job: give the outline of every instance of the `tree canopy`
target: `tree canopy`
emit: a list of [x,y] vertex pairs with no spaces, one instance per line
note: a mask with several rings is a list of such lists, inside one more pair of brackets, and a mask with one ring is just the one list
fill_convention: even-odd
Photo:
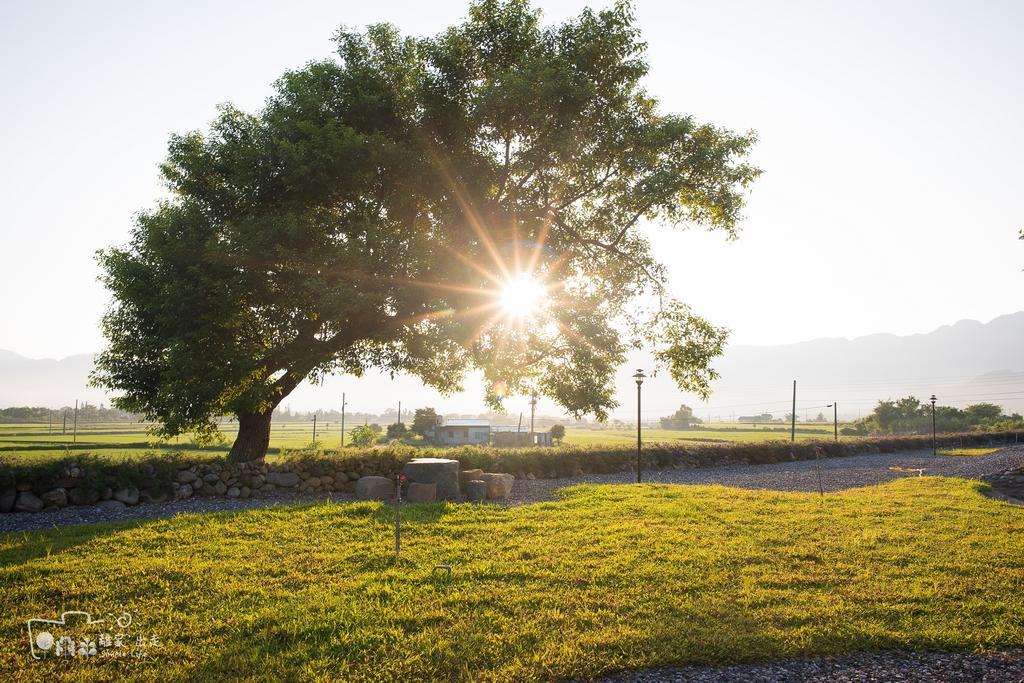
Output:
[[[241,425],[231,458],[256,459],[265,453],[272,409],[301,382],[340,372],[358,375],[371,368],[411,374],[444,393],[459,389],[469,370],[482,371],[492,406],[507,394],[536,392],[552,398],[575,416],[592,414],[603,420],[615,404],[612,380],[628,349],[646,346],[682,388],[706,395],[727,332],[698,317],[667,291],[666,264],[655,257],[640,224],[708,228],[735,237],[747,188],[760,172],[745,160],[756,138],[659,110],[658,101],[640,85],[647,72],[645,49],[627,2],[547,26],[525,0],[483,0],[470,5],[466,20],[433,37],[409,37],[387,24],[336,33],[337,55],[282,75],[262,111],[249,114],[226,104],[208,130],[172,136],[162,169],[171,197],[139,215],[128,246],[104,250],[99,257],[113,302],[103,321],[108,345],[98,358],[94,381],[121,394],[116,405],[160,422],[162,434],[214,434],[214,417],[235,413]],[[542,295],[524,307],[522,281]]]

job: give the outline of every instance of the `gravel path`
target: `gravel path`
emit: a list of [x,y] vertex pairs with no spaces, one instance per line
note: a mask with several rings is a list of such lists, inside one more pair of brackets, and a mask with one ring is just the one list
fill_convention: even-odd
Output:
[[849,655],[778,661],[766,664],[717,667],[686,667],[671,669],[654,669],[627,672],[600,679],[604,683],[703,683],[707,682],[750,683],[842,682],[849,683],[891,681],[938,682],[960,681],[969,682],[1024,682],[1024,650],[985,653],[919,653],[903,652],[881,653],[860,653]]
[[[1012,446],[984,456],[933,456],[930,451],[914,451],[892,454],[868,454],[845,457],[823,458],[820,462],[822,487],[828,492],[884,483],[899,478],[918,475],[917,469],[922,469],[925,476],[943,476],[976,479],[1013,468],[1024,466],[1024,445]],[[713,468],[666,470],[643,472],[643,481],[649,483],[697,484],[717,484],[739,488],[813,492],[818,490],[817,463],[812,460],[755,465],[741,465]],[[555,499],[556,490],[569,485],[623,483],[635,482],[635,472],[598,474],[562,479],[516,481],[509,503],[522,504]]]
[[[933,456],[928,450],[894,454],[873,454],[821,459],[822,487],[829,491],[883,483],[900,477],[918,476],[917,472],[904,470],[923,468],[925,474],[979,479],[984,476],[1024,465],[1024,445],[1009,447],[986,456]],[[291,496],[266,499],[195,498],[159,504],[142,504],[117,510],[108,510],[92,507],[68,507],[50,513],[16,513],[0,514],[0,532],[20,532],[89,523],[167,517],[180,513],[230,512],[276,505],[329,499],[315,496]],[[648,483],[715,484],[752,489],[771,489],[785,491],[818,491],[818,480],[815,460],[778,463],[708,468],[652,471],[643,473],[643,480]],[[518,505],[557,499],[556,490],[572,485],[630,483],[636,481],[634,472],[613,473],[554,479],[516,480],[510,499],[495,504]],[[355,500],[351,495],[334,493],[330,499],[341,501]]]

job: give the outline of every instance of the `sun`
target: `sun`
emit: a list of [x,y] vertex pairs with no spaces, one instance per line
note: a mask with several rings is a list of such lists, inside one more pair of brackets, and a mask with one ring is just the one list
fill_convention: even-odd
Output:
[[509,317],[520,319],[531,317],[543,306],[547,298],[546,288],[537,280],[529,274],[523,274],[505,282],[501,292],[501,307]]

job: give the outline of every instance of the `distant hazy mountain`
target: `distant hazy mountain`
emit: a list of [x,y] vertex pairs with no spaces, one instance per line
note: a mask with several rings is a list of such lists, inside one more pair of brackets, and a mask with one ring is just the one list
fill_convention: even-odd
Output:
[[850,416],[869,411],[878,399],[914,395],[923,400],[934,393],[942,404],[961,406],[982,401],[999,403],[1011,410],[1024,411],[1024,311],[996,318],[987,324],[965,320],[922,334],[903,336],[879,334],[852,339],[822,339],[781,346],[731,346],[716,365],[721,375],[708,406],[698,409],[698,415],[706,417],[708,410],[724,418],[732,414],[749,414],[765,402],[764,410],[780,414],[789,412],[793,379],[798,380],[798,417],[804,409],[828,413],[823,406],[838,400],[841,414]]
[[[644,386],[643,412],[645,420],[672,413],[683,402],[695,408],[698,416],[725,419],[767,411],[780,416],[789,411],[793,378],[798,380],[798,416],[831,413],[824,405],[838,400],[841,418],[869,412],[877,399],[913,394],[924,400],[934,392],[942,404],[961,406],[982,401],[1002,404],[1007,410],[1024,412],[1024,311],[999,317],[986,324],[965,320],[927,333],[904,336],[880,334],[851,339],[822,339],[781,346],[732,346],[715,365],[722,375],[708,404],[679,392],[667,376],[652,377]],[[350,409],[377,412],[401,399],[406,409],[430,404],[445,412],[475,413],[485,411],[480,392],[471,388],[451,399],[443,399],[411,378],[392,379],[371,373],[363,378],[330,378],[321,386],[304,385],[285,401],[298,410],[339,407],[341,392],[347,390]],[[92,355],[82,354],[59,360],[31,359],[0,349],[0,408],[15,405],[42,405],[54,407],[73,404],[76,399],[98,403],[109,400],[101,391],[87,387],[87,377],[92,365]],[[617,378],[620,417],[631,418],[635,413],[634,365],[650,367],[648,361],[638,360],[622,368]],[[508,406],[514,413],[520,406]]]

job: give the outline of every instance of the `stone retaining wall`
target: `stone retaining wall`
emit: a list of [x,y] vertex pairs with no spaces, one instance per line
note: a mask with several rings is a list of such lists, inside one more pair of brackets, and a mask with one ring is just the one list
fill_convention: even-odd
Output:
[[[48,511],[71,505],[116,507],[194,497],[261,498],[293,494],[355,493],[357,479],[368,476],[394,477],[411,458],[435,456],[458,460],[462,469],[482,468],[491,472],[511,474],[520,479],[550,478],[625,471],[635,468],[636,449],[627,445],[626,446],[506,449],[471,447],[446,449],[380,448],[334,455],[327,453],[309,454],[279,462],[233,464],[221,459],[185,460],[180,457],[155,457],[141,462],[113,462],[89,455],[25,465],[0,461],[0,513]],[[826,457],[930,448],[930,437],[914,436],[855,440],[787,443],[783,442],[684,445],[676,444],[644,445],[643,468],[687,468],[741,464],[756,464],[814,458],[817,452]],[[994,445],[1017,442],[1016,433],[972,433],[940,437],[940,446]],[[1007,472],[1006,482],[1018,482]]]

